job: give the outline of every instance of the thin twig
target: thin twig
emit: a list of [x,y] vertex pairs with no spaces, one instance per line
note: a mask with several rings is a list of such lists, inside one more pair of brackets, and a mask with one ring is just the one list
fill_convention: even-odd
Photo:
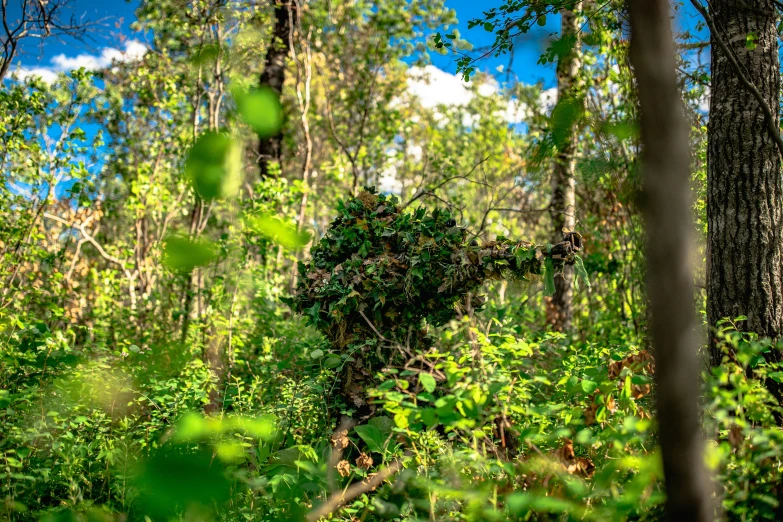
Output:
[[383,336],[376,328],[374,325],[360,309],[359,311],[360,315],[362,316],[367,323],[369,325],[379,338],[385,342],[391,342]]

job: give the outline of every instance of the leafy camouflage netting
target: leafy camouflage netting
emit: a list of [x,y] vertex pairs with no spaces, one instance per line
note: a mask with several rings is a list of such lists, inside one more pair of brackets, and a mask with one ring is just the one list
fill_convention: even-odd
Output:
[[523,241],[512,241],[502,238],[481,245],[468,239],[466,230],[457,226],[448,211],[434,210],[431,214],[421,207],[411,213],[402,211],[395,196],[377,195],[373,189],[366,189],[355,198],[338,204],[338,214],[325,235],[313,249],[311,263],[299,265],[300,279],[295,294],[288,302],[295,311],[302,313],[326,335],[337,352],[351,355],[367,378],[392,360],[395,350],[380,350],[383,345],[396,345],[402,354],[420,346],[425,337],[425,325],[442,325],[467,309],[479,307],[484,301],[474,293],[488,279],[528,280],[532,277],[544,276],[547,288],[553,289],[553,276],[567,264],[577,264],[577,272],[584,273],[577,253],[581,247],[581,237],[575,233],[567,233],[564,241],[555,245],[539,246]]

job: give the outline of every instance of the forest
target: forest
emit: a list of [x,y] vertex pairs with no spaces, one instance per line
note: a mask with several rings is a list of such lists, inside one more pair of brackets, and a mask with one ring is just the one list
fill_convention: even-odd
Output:
[[0,0],[0,521],[407,521],[783,521],[783,198],[780,40],[783,36],[783,1],[762,0]]

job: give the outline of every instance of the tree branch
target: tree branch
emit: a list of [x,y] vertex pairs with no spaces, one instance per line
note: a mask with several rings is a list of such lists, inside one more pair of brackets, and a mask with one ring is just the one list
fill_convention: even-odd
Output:
[[333,494],[328,500],[312,511],[307,516],[308,522],[315,522],[338,510],[344,505],[360,495],[374,490],[388,478],[401,470],[403,468],[401,459],[397,459],[388,466],[366,481],[354,483],[342,492]]

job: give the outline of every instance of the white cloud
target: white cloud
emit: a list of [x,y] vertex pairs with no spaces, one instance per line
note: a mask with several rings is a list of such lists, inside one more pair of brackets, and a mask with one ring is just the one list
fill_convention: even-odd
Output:
[[479,85],[478,89],[478,93],[482,96],[492,96],[498,92],[498,87],[495,82],[485,81]]
[[30,77],[40,77],[45,83],[50,84],[56,80],[58,73],[51,69],[46,67],[35,67],[27,69],[19,67],[10,75],[19,80],[24,80]]
[[409,92],[418,98],[423,108],[432,109],[440,105],[457,106],[467,105],[473,97],[473,93],[467,88],[468,84],[455,75],[444,71],[432,65],[421,67],[413,67],[408,70],[409,77],[407,81]]
[[[533,116],[528,105],[513,99],[508,101],[508,106],[505,115],[506,120],[511,123],[521,123]],[[538,105],[544,112],[548,112],[552,110],[556,104],[557,100],[557,88],[552,88],[541,91],[538,100]]]
[[539,103],[543,106],[550,110],[554,107],[557,102],[557,88],[553,87],[542,92],[539,98]]
[[[475,95],[468,84],[455,75],[444,71],[432,65],[421,67],[413,67],[408,70],[408,91],[417,98],[423,107],[429,109],[434,109],[441,105],[452,106],[465,106],[472,100]],[[500,113],[508,122],[514,124],[523,122],[530,117],[528,107],[512,98],[508,103],[507,109]],[[480,96],[490,96],[498,94],[500,90],[498,83],[492,78],[488,78],[478,85],[476,90]],[[557,88],[553,88],[542,91],[539,101],[540,106],[549,112],[554,106],[557,99]],[[475,125],[477,120],[476,116],[464,115],[463,124],[467,126]],[[436,113],[436,121],[445,121],[445,116]]]
[[114,63],[120,63],[140,60],[148,50],[147,46],[136,39],[126,41],[124,50],[108,47],[103,49],[99,55],[81,54],[74,57],[69,57],[64,54],[55,55],[50,61],[51,65],[27,68],[20,66],[14,71],[13,76],[20,80],[37,75],[46,83],[53,83],[57,77],[58,73],[65,72],[82,67],[91,71],[107,68]]

